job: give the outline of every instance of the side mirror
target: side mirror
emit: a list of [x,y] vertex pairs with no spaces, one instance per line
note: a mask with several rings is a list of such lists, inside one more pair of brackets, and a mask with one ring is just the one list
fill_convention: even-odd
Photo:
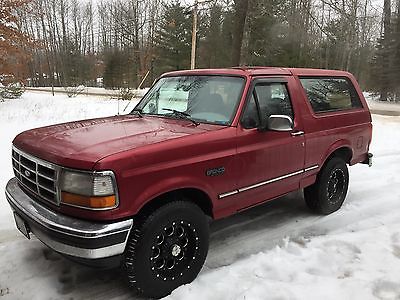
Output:
[[291,117],[284,115],[272,115],[268,118],[267,123],[267,129],[269,130],[278,131],[282,131],[284,132],[293,130],[293,121]]

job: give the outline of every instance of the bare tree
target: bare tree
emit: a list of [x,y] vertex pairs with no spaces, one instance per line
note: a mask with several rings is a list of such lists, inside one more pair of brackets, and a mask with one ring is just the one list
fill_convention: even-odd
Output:
[[[384,0],[383,22],[384,28],[383,44],[384,50],[384,54],[382,63],[383,65],[383,70],[387,70],[389,66],[389,59],[387,53],[389,46],[390,37],[391,15],[391,1],[389,0]],[[380,99],[382,101],[387,101],[388,99],[388,85],[389,79],[387,75],[386,76],[387,72],[383,72],[382,85],[381,84]]]
[[232,66],[236,66],[240,64],[241,51],[242,47],[243,36],[248,7],[248,0],[234,0],[235,5],[234,6],[235,15],[234,18],[234,27],[233,31],[232,50]]

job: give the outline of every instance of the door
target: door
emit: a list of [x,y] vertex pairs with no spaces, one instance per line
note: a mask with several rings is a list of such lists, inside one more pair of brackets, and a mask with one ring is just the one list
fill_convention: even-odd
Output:
[[[242,209],[298,189],[304,168],[305,150],[305,143],[301,119],[293,100],[293,95],[289,94],[292,84],[294,92],[296,88],[296,83],[292,77],[284,77],[280,78],[255,78],[247,99],[247,103],[242,114],[237,136],[237,161],[241,174],[238,180],[238,210]],[[275,131],[267,129],[261,129],[262,124],[266,124],[270,115],[284,115],[290,117],[293,122],[292,131]]]

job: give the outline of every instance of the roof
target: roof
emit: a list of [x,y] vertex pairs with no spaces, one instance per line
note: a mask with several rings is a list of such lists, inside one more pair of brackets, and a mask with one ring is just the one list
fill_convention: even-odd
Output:
[[260,66],[252,67],[245,66],[243,67],[222,68],[218,69],[204,69],[184,70],[169,72],[162,75],[165,76],[171,76],[194,75],[222,75],[245,76],[251,76],[274,75],[285,75],[308,76],[348,76],[350,73],[344,71],[334,70],[317,69],[305,68],[294,68],[272,67],[258,67]]

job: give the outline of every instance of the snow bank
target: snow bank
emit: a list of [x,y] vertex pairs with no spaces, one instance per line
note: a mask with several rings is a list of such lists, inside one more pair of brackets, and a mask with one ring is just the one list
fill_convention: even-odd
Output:
[[368,105],[371,110],[390,111],[395,112],[399,112],[400,114],[400,103],[398,102],[385,102],[379,101],[379,96],[374,96],[370,93],[364,93],[364,95],[368,103]]
[[[117,96],[119,92],[118,88],[114,90],[97,87],[91,87],[79,86],[80,88],[80,94],[87,95],[94,94],[100,96]],[[28,87],[27,89],[33,92],[38,91],[36,92],[41,92],[46,91],[51,92],[53,88],[49,87]],[[135,97],[141,97],[150,89],[148,88],[144,88],[142,89],[133,89],[131,90]],[[54,91],[60,93],[65,93],[67,89],[70,89],[74,87],[66,87],[68,88],[60,87],[54,87]]]

